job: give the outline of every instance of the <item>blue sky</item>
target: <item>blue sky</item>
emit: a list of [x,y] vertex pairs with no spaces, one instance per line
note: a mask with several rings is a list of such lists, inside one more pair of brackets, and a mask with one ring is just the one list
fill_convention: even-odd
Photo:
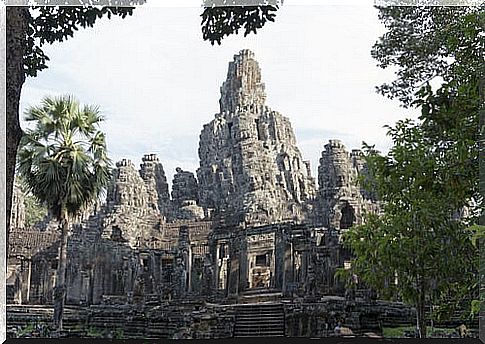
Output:
[[74,95],[83,103],[98,104],[106,118],[101,129],[106,132],[109,154],[114,162],[127,157],[138,166],[144,153],[158,153],[170,182],[177,166],[195,173],[199,163],[197,150],[200,132],[204,124],[212,120],[219,107],[219,89],[226,76],[228,64],[241,49],[249,48],[254,52],[262,70],[262,78],[266,85],[267,105],[290,118],[303,158],[310,161],[315,176],[323,146],[331,139],[341,139],[349,150],[361,147],[362,141],[375,145],[382,151],[387,151],[390,142],[382,125],[391,124],[405,117],[416,117],[411,111],[400,108],[398,102],[387,99],[374,91],[376,86],[393,79],[393,70],[380,70],[370,55],[371,47],[384,30],[377,17],[378,12],[368,0],[356,5],[319,5],[307,6],[295,5],[297,0],[285,0],[273,23],[269,23],[256,34],[245,37],[241,34],[225,38],[220,46],[203,41],[200,25],[201,8],[191,1],[191,5],[183,7],[138,7],[132,17],[103,19],[92,28],[79,31],[68,41],[45,47],[45,51],[50,58],[49,67],[35,78],[28,78],[23,89],[21,99],[21,112],[28,106],[37,104],[43,96],[69,93]]

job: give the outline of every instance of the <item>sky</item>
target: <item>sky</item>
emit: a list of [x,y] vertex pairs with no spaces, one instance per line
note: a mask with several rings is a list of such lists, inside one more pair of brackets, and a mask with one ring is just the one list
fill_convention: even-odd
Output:
[[394,78],[393,71],[380,69],[370,55],[371,47],[386,30],[377,18],[378,12],[369,1],[364,0],[359,4],[336,5],[329,1],[314,5],[296,5],[298,0],[286,0],[276,14],[275,22],[269,22],[255,34],[244,37],[242,33],[224,38],[220,46],[203,40],[200,23],[202,10],[197,1],[187,1],[183,7],[165,6],[142,6],[135,9],[132,16],[125,18],[102,19],[92,28],[78,30],[70,40],[43,47],[49,57],[48,68],[35,77],[27,79],[21,94],[21,113],[29,106],[38,104],[45,95],[73,94],[84,104],[97,104],[106,119],[100,128],[106,133],[109,157],[115,162],[127,157],[139,166],[143,154],[155,153],[159,156],[170,184],[176,167],[195,172],[199,165],[198,152],[199,136],[203,125],[211,121],[219,110],[220,87],[227,76],[228,64],[241,49],[252,49],[260,66],[267,95],[267,105],[290,119],[304,160],[310,160],[315,178],[323,146],[331,139],[341,139],[349,150],[362,147],[363,140],[386,153],[391,144],[383,126],[407,117],[416,118],[416,114],[400,107],[398,100],[390,100],[375,92],[375,87]]

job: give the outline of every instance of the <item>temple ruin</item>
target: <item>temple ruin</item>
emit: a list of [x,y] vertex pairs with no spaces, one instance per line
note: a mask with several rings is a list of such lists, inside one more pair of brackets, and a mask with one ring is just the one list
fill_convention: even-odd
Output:
[[[177,168],[170,191],[161,160],[154,154],[144,155],[139,171],[131,160],[123,159],[117,163],[105,202],[96,206],[90,214],[72,228],[68,243],[67,308],[76,307],[78,314],[88,314],[92,326],[103,326],[91,319],[111,317],[103,323],[124,326],[126,331],[133,326],[146,337],[174,336],[183,328],[193,337],[204,338],[252,335],[251,326],[259,326],[259,335],[326,336],[322,329],[341,321],[355,331],[377,330],[391,316],[404,323],[412,317],[412,310],[402,305],[392,305],[375,300],[370,290],[362,285],[350,296],[344,282],[335,278],[335,269],[346,266],[352,256],[340,245],[340,234],[345,230],[364,221],[366,212],[379,212],[379,203],[359,186],[358,177],[365,168],[361,153],[355,149],[349,153],[340,141],[332,140],[324,147],[318,170],[318,188],[311,174],[310,163],[302,157],[289,119],[266,105],[265,85],[261,82],[261,72],[253,53],[243,49],[229,64],[227,78],[221,87],[220,110],[210,123],[203,125],[199,146],[200,167],[194,173]],[[21,197],[15,192],[9,267],[8,300],[10,304],[51,305],[57,263],[57,233],[55,224],[43,230],[26,229],[22,224]],[[274,325],[261,318],[251,317],[258,307],[269,307],[268,312],[281,322]],[[145,320],[125,320],[129,311],[129,319],[137,318],[134,314],[145,314]],[[18,313],[11,313],[9,321],[14,322]]]

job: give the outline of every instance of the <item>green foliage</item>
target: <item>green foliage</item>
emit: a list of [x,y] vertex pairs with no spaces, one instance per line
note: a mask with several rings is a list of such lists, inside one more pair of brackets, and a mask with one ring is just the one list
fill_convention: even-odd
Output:
[[26,228],[30,228],[37,224],[37,223],[41,221],[47,216],[48,212],[47,208],[36,200],[34,196],[30,194],[25,186],[22,176],[16,176],[17,181],[24,198],[25,214],[25,224]]
[[27,110],[25,120],[36,124],[35,128],[27,130],[21,141],[18,156],[18,170],[28,191],[40,202],[47,205],[52,214],[60,220],[63,211],[72,216],[91,204],[107,185],[110,177],[110,161],[106,154],[105,135],[96,128],[102,120],[97,107],[91,106],[80,107],[79,103],[69,95],[57,98],[46,97],[38,107],[32,107]]
[[[79,28],[93,27],[97,20],[103,17],[119,16],[123,18],[133,13],[134,5],[144,4],[146,0],[125,1],[132,7],[121,7],[119,2],[113,0],[113,6],[96,6],[96,1],[80,1],[79,6],[44,6],[32,7],[31,14],[28,19],[28,28],[26,40],[26,52],[24,58],[24,69],[27,76],[35,77],[39,71],[47,68],[46,62],[50,60],[41,48],[46,44],[51,44],[55,42],[61,42],[73,36]],[[244,37],[253,32],[255,33],[269,21],[274,21],[275,13],[279,6],[265,5],[267,6],[236,6],[206,7],[201,15],[203,39],[209,40],[213,45],[216,41],[220,45],[223,38],[232,34],[237,34],[241,28],[244,28]]]
[[346,287],[348,287],[350,284],[351,276],[352,274],[350,269],[346,269],[342,267],[341,268],[337,268],[335,272],[334,277],[337,281],[344,282]]
[[461,82],[466,82],[468,78],[481,74],[483,66],[484,33],[485,11],[485,5],[475,7],[441,6],[399,6],[379,7],[379,18],[388,30],[373,47],[372,56],[378,61],[380,68],[397,67],[397,79],[388,84],[384,84],[378,87],[379,92],[391,98],[398,98],[404,106],[409,106],[413,102],[415,93],[424,84],[434,79],[440,78],[445,82],[459,78]]
[[[365,188],[374,191],[383,202],[384,215],[370,216],[366,224],[353,228],[343,239],[356,255],[353,267],[358,270],[364,280],[388,297],[397,292],[400,297],[422,309],[427,304],[438,305],[435,314],[438,318],[447,318],[456,308],[476,310],[478,291],[477,277],[479,262],[479,252],[476,241],[478,215],[483,211],[483,200],[479,188],[479,114],[483,103],[480,97],[483,68],[483,52],[485,48],[484,15],[483,7],[439,7],[394,7],[380,8],[380,18],[389,30],[374,46],[372,54],[382,68],[397,66],[396,80],[378,88],[381,93],[400,100],[403,106],[412,106],[422,110],[418,122],[403,120],[388,128],[394,145],[386,156],[381,156],[366,144],[368,172],[363,181]],[[436,91],[430,86],[431,81],[440,79],[442,83]],[[398,284],[391,283],[397,275]]]
[[[383,204],[383,216],[369,214],[365,224],[353,228],[344,235],[344,243],[351,248],[355,255],[352,266],[365,282],[380,292],[382,297],[389,298],[398,297],[423,309],[424,305],[432,303],[445,306],[449,311],[462,305],[462,299],[474,295],[469,287],[476,283],[476,275],[478,267],[478,249],[473,245],[467,225],[467,218],[457,216],[457,210],[467,204],[463,196],[470,194],[462,190],[456,190],[456,185],[451,182],[456,176],[447,169],[447,164],[443,165],[442,152],[438,150],[421,126],[408,120],[398,122],[394,128],[389,128],[389,132],[394,144],[387,156],[381,156],[371,147],[366,147],[366,157],[368,165],[368,174],[363,182],[365,188],[373,187]],[[439,312],[442,316],[449,313]]]
[[98,329],[94,327],[90,326],[87,330],[86,335],[87,337],[98,338],[102,338],[103,336],[103,332]]
[[[383,330],[383,337],[388,338],[404,338],[406,332],[413,333],[416,329],[416,328],[412,326],[401,326],[399,327],[384,327]],[[452,328],[433,328],[429,326],[427,328],[427,332],[430,333],[433,331],[433,333],[439,333],[445,335],[449,335],[457,332]]]
[[124,330],[120,328],[117,328],[115,331],[114,335],[114,339],[122,339],[126,338],[124,336]]
[[27,194],[25,197],[25,225],[27,228],[31,228],[44,219],[47,215],[47,210],[45,206],[40,205],[38,201],[31,195]]
[[202,19],[202,31],[204,40],[209,40],[213,45],[216,41],[220,45],[223,38],[232,34],[237,34],[241,28],[244,28],[244,35],[245,37],[252,32],[256,33],[258,29],[262,28],[268,20],[274,22],[275,13],[278,9],[278,6],[266,5],[268,6],[234,6],[212,7],[206,7],[201,15]]
[[18,337],[22,337],[31,333],[34,331],[35,325],[33,322],[29,322],[26,326],[21,328],[18,333],[17,332]]

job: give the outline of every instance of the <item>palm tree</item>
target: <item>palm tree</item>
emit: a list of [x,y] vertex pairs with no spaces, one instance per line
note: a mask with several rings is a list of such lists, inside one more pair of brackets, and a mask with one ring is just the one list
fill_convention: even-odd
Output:
[[58,221],[61,234],[60,239],[58,263],[54,294],[54,326],[56,330],[62,330],[62,319],[66,293],[67,247],[67,242],[70,224],[75,216],[95,201],[108,184],[110,176],[110,161],[107,156],[105,139],[105,135],[98,130],[99,124],[103,119],[97,106],[80,106],[78,101],[71,96],[60,97],[45,97],[42,101],[40,106],[30,107],[25,113],[25,120],[33,124],[32,128],[27,130],[21,141],[18,157],[18,172],[23,178],[26,187],[40,203],[45,204],[51,213]]

